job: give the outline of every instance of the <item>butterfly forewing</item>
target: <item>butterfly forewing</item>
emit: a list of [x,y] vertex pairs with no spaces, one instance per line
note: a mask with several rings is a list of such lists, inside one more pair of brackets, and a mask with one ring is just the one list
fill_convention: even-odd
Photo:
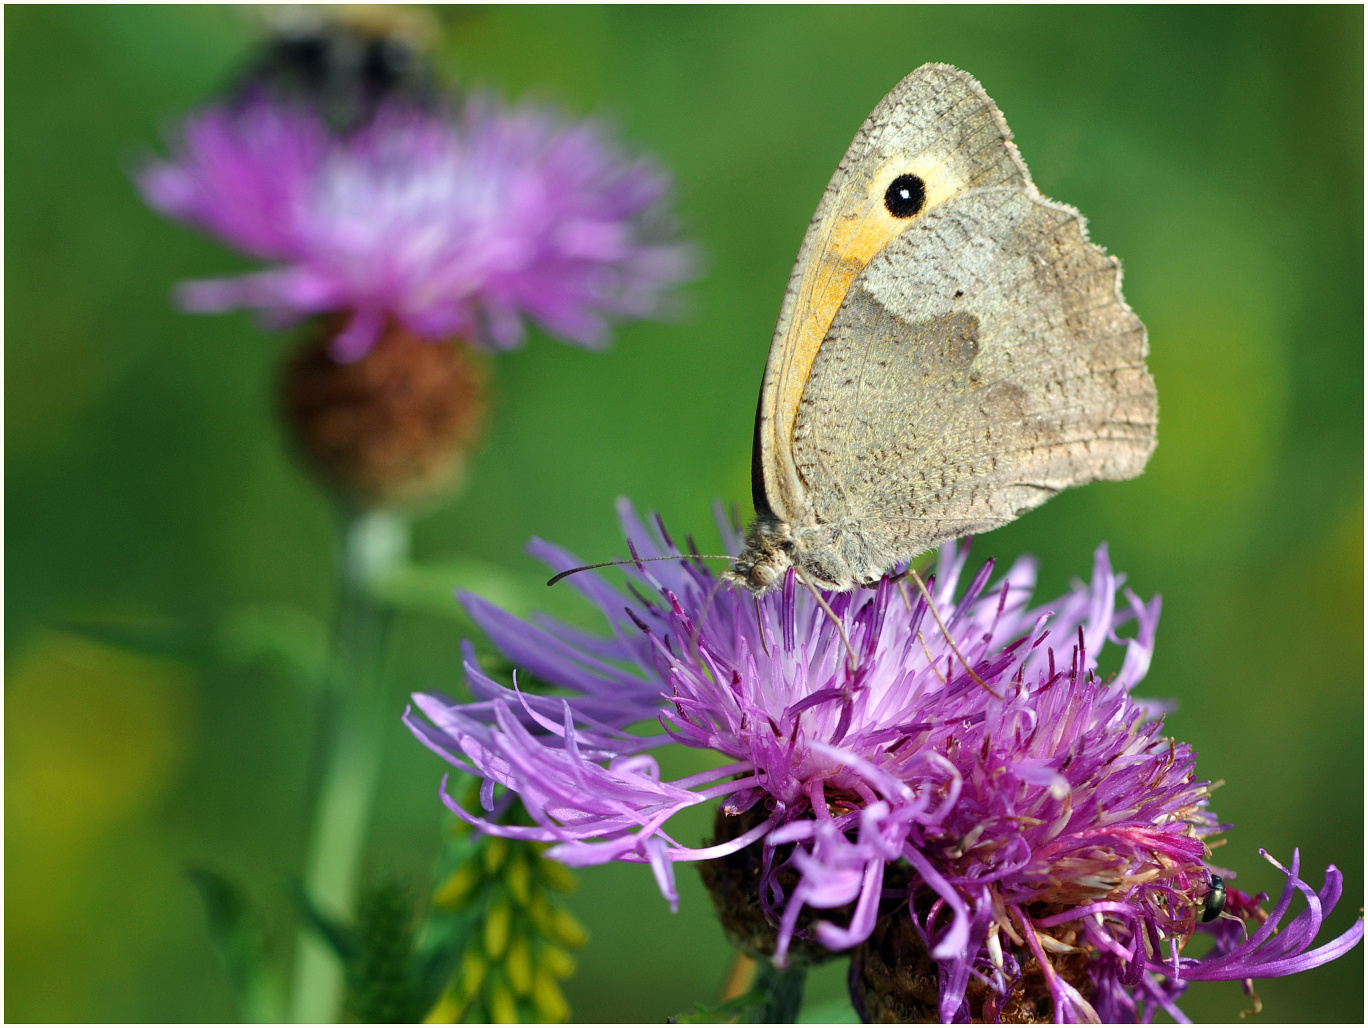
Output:
[[[945,65],[925,65],[908,76],[878,105],[857,134],[825,192],[805,236],[789,284],[770,351],[758,409],[753,492],[785,520],[795,517],[801,500],[790,444],[801,398],[816,354],[851,286],[872,258],[913,223],[956,195],[977,187],[1007,185],[1030,188],[1030,178],[1010,139],[1010,133],[997,107],[971,76]],[[896,216],[884,201],[891,184],[901,176],[916,176],[923,194],[915,216]]]

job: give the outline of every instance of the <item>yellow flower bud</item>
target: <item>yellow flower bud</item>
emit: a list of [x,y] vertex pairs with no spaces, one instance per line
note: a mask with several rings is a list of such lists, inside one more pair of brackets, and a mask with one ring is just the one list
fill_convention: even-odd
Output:
[[499,869],[508,853],[509,849],[509,840],[499,837],[490,837],[487,841],[484,853],[484,861],[487,872],[492,875]]
[[477,864],[472,861],[462,865],[454,871],[434,894],[433,905],[440,909],[453,909],[459,907],[466,901],[481,879],[481,872]]
[[532,991],[532,966],[529,946],[525,937],[517,936],[510,945],[504,964],[504,969],[515,994],[526,996]]
[[425,1024],[445,1024],[454,1023],[459,1020],[464,1008],[464,1004],[458,1000],[453,990],[448,990],[423,1020]]
[[521,1019],[518,1014],[516,1003],[512,994],[500,983],[491,990],[490,1003],[490,1012],[493,1023],[508,1024],[520,1023]]
[[577,885],[577,881],[574,875],[562,864],[557,861],[544,859],[538,859],[538,866],[539,875],[545,884],[552,889],[559,892],[566,893],[573,891]]
[[497,959],[502,956],[507,946],[511,921],[511,910],[505,901],[497,901],[491,905],[487,912],[484,927],[484,941],[485,951],[491,959]]
[[570,1014],[569,1005],[553,976],[544,969],[538,971],[533,984],[533,1002],[542,1023],[558,1023],[568,1021]]
[[586,931],[568,910],[561,908],[553,911],[546,933],[548,938],[572,949],[582,948],[588,941],[588,936]]
[[504,873],[504,880],[509,892],[520,905],[525,906],[531,901],[531,878],[530,871],[527,861],[518,854],[514,854]]
[[486,961],[472,948],[468,948],[463,957],[460,975],[461,989],[465,1003],[469,1003],[472,998],[477,994],[483,982],[487,967]]
[[576,969],[576,962],[572,956],[564,950],[558,947],[547,945],[541,953],[541,965],[556,978],[564,979],[573,975]]
[[528,914],[540,933],[544,935],[548,933],[552,918],[552,910],[547,902],[544,894],[539,892],[534,894],[528,908]]

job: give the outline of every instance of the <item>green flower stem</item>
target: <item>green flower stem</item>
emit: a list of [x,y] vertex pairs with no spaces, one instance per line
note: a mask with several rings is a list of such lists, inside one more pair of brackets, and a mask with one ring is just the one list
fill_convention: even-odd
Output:
[[[326,708],[333,718],[334,733],[325,752],[326,768],[316,806],[304,878],[306,893],[321,912],[346,924],[355,912],[357,880],[378,780],[386,715],[379,671],[392,611],[373,600],[372,582],[408,557],[408,524],[401,516],[384,511],[350,515],[344,521],[340,596]],[[300,931],[294,964],[291,1020],[296,1023],[326,1023],[338,1020],[345,973],[335,953],[307,926]]]
[[807,969],[803,967],[776,968],[769,960],[762,960],[757,970],[756,989],[763,992],[765,998],[756,1016],[759,1023],[796,1023],[802,1005]]

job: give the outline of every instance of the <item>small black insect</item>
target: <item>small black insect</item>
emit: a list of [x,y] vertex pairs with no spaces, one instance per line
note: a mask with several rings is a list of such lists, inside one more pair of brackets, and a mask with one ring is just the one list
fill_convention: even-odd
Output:
[[923,209],[926,199],[925,183],[920,177],[910,174],[903,174],[894,179],[886,191],[884,199],[886,208],[893,217],[902,219],[914,216]]
[[1202,923],[1209,923],[1219,918],[1224,910],[1226,901],[1226,887],[1222,877],[1212,874],[1210,878],[1209,889],[1204,901],[1202,917]]

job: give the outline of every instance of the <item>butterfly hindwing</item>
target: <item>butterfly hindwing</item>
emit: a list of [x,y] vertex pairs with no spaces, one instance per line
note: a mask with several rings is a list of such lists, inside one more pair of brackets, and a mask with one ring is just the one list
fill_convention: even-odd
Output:
[[999,526],[1069,485],[1138,475],[1153,448],[1157,406],[1153,382],[1144,366],[1147,344],[1144,327],[1120,296],[1120,265],[1089,241],[1078,212],[1044,199],[1031,189],[998,188],[971,191],[943,203],[890,243],[853,283],[810,369],[795,423],[793,453],[808,518],[818,523],[858,525],[871,564],[882,567],[911,557],[942,541]]

